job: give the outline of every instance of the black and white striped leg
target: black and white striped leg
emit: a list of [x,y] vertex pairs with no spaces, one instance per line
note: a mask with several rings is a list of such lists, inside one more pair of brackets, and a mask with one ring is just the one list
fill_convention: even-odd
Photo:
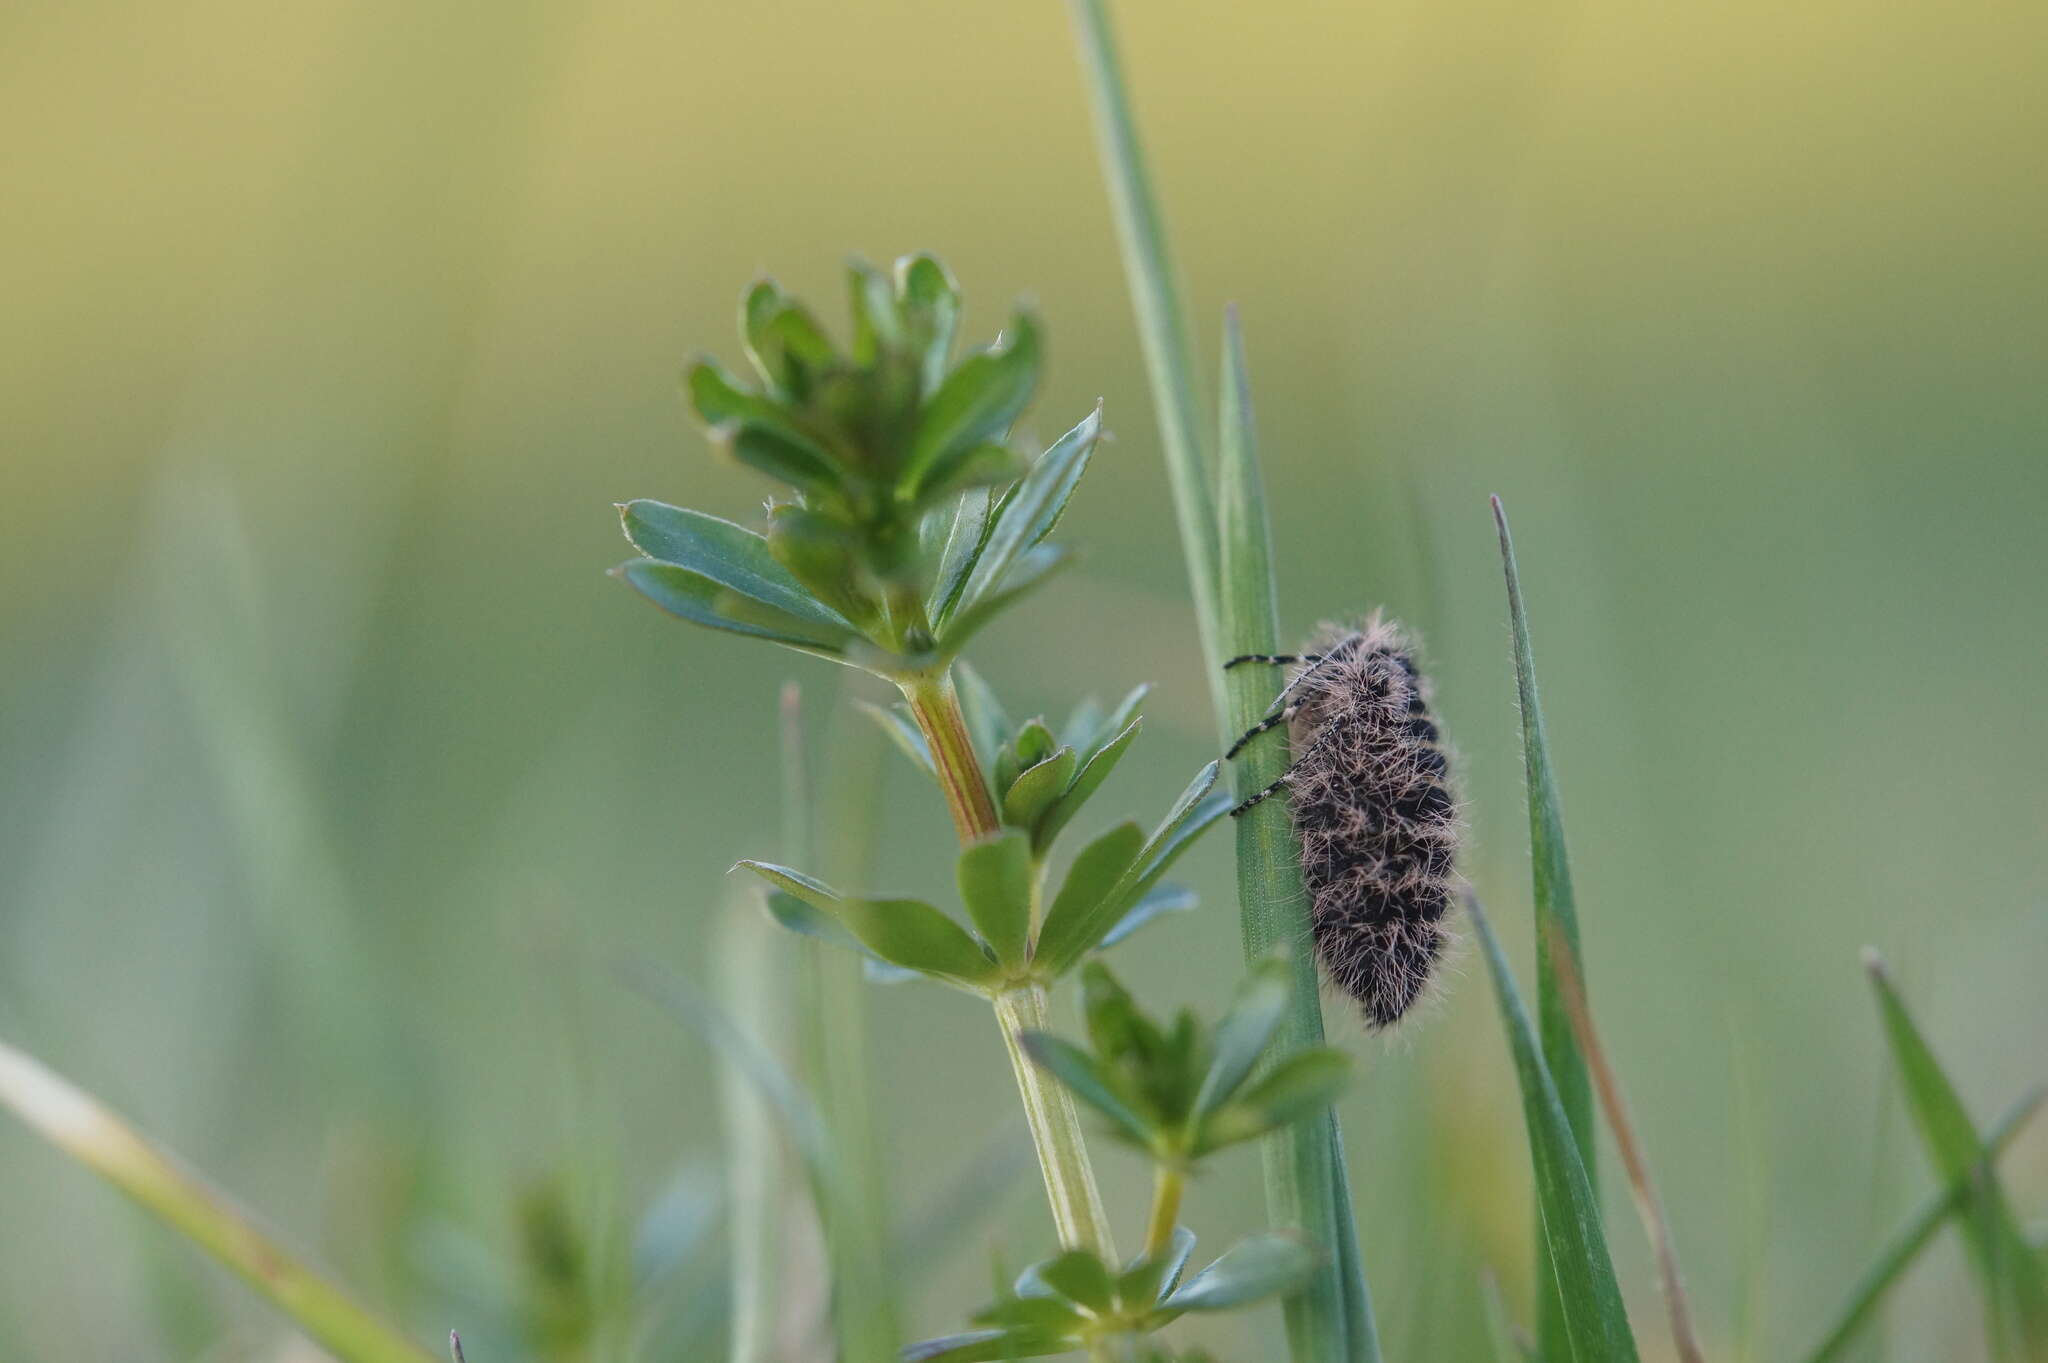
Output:
[[1291,707],[1282,707],[1274,710],[1244,733],[1228,750],[1224,756],[1226,761],[1233,759],[1255,738],[1287,722],[1292,716]]
[[1267,799],[1289,784],[1294,773],[1311,757],[1330,741],[1330,735],[1326,734],[1314,742],[1299,756],[1295,758],[1276,780],[1239,803],[1230,810],[1231,817],[1235,818]]
[[1292,665],[1305,660],[1302,655],[1261,654],[1255,653],[1240,655],[1227,661],[1222,666],[1225,671],[1241,665],[1252,664],[1285,666]]

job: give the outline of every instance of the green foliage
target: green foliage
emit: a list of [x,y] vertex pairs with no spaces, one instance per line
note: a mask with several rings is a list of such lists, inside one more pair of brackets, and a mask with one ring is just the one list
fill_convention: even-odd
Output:
[[[1010,1288],[972,1318],[981,1328],[916,1344],[904,1352],[905,1363],[970,1363],[1064,1353],[1155,1331],[1188,1313],[1230,1311],[1294,1288],[1314,1267],[1317,1255],[1297,1237],[1278,1233],[1257,1234],[1241,1241],[1191,1277],[1184,1277],[1196,1238],[1182,1227],[1157,1254],[1138,1256],[1115,1270],[1087,1250],[1071,1250],[1028,1267]],[[1140,1356],[1155,1359],[1165,1357],[1154,1350]]]
[[1167,1027],[1147,1016],[1102,963],[1090,963],[1081,974],[1090,1050],[1043,1033],[1024,1036],[1026,1050],[1089,1107],[1108,1120],[1110,1135],[1146,1151],[1158,1164],[1183,1172],[1202,1157],[1323,1112],[1349,1078],[1350,1058],[1326,1046],[1296,1051],[1275,1062],[1253,1083],[1254,1068],[1273,1041],[1290,993],[1290,966],[1277,958],[1252,968],[1231,1007],[1211,1028],[1185,1009]]
[[1987,1149],[1955,1089],[1874,952],[1865,957],[1904,1095],[1934,1171],[1947,1182],[1970,1179],[1970,1192],[1960,1212],[1959,1223],[1985,1298],[1988,1340],[1994,1357],[2035,1363],[2048,1357],[2048,1273],[2023,1233],[2009,1205]]
[[[968,845],[959,856],[956,874],[968,927],[928,903],[907,899],[864,899],[843,894],[809,875],[774,863],[746,859],[738,863],[775,887],[766,904],[775,921],[795,932],[863,952],[874,959],[971,992],[990,996],[1021,985],[1050,983],[1073,968],[1086,954],[1122,940],[1159,915],[1191,907],[1192,897],[1184,888],[1160,883],[1166,871],[1228,808],[1228,799],[1213,791],[1217,768],[1213,762],[1199,775],[1148,839],[1134,823],[1122,823],[1081,849],[1035,929],[1043,864],[1025,830],[1007,831]],[[1042,752],[1052,741],[1049,730],[1035,720],[1006,745],[1005,751]],[[1079,791],[1070,783],[1059,800],[1085,799],[1092,789]],[[1091,765],[1118,743],[1114,737],[1092,751]],[[1024,771],[1042,770],[1053,759],[1049,754]],[[1101,728],[1136,703],[1137,692]],[[1134,717],[1121,733],[1136,729]]]
[[953,363],[952,349],[960,308],[957,286],[936,259],[921,255],[903,258],[888,277],[857,260],[847,267],[854,336],[848,348],[836,347],[806,307],[768,280],[755,284],[741,301],[741,332],[754,375],[751,385],[707,357],[688,366],[684,389],[717,450],[783,485],[760,532],[687,509],[638,500],[620,508],[627,537],[641,556],[617,570],[623,580],[671,614],[709,628],[761,638],[896,678],[937,673],[981,627],[1068,562],[1064,549],[1045,543],[1083,475],[1100,432],[1100,411],[1091,413],[1034,461],[1008,445],[1010,428],[1036,390],[1043,353],[1036,320],[1020,311],[999,340]]

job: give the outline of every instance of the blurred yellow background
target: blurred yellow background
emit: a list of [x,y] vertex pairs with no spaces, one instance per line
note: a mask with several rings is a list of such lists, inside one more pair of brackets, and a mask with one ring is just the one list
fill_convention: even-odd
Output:
[[[626,554],[610,503],[643,495],[747,517],[768,487],[709,455],[676,390],[687,352],[735,354],[734,299],[764,269],[840,321],[840,259],[934,249],[961,278],[978,340],[1028,295],[1047,321],[1052,377],[1027,425],[1050,437],[1103,396],[1113,431],[1065,526],[1087,561],[988,635],[974,657],[1022,715],[1154,680],[1153,724],[1100,811],[1155,812],[1211,752],[1190,608],[1066,13],[1060,4],[142,3],[25,0],[0,16],[0,1030],[108,1098],[429,1338],[458,1307],[470,1258],[504,1256],[519,1188],[564,1170],[596,1217],[625,1217],[717,1147],[701,1048],[611,979],[621,952],[702,974],[729,863],[773,846],[775,686],[798,677],[822,738],[839,670],[664,620],[601,574]],[[2048,187],[2048,20],[2027,4],[1275,3],[1124,3],[1123,45],[1207,358],[1224,300],[1244,308],[1290,625],[1386,603],[1425,634],[1471,798],[1471,879],[1526,949],[1527,867],[1506,635],[1486,493],[1514,514],[1580,892],[1592,993],[1670,1208],[1713,1355],[1779,1358],[1807,1342],[1897,1213],[1931,1184],[1886,1070],[1856,948],[1884,949],[1982,1119],[2042,1076],[2048,972],[2048,538]],[[1479,1267],[1526,1293],[1526,1152],[1492,1002],[1469,976],[1389,1044],[1337,1025],[1368,1071],[1345,1107],[1366,1257],[1391,1358],[1479,1357]],[[263,1306],[17,1128],[0,1123],[0,1354],[24,1358],[258,1357],[285,1332]],[[997,1039],[971,1002],[916,987],[873,996],[897,1194],[907,1204],[1013,1117]],[[1127,974],[1156,1001],[1214,1000],[1238,968],[1226,846],[1215,840],[1187,864],[1206,901],[1171,951],[1124,948]],[[1050,1238],[1028,1174],[909,1306],[914,1330],[950,1328],[983,1291],[988,1244],[1025,1260]],[[1903,1357],[1973,1357],[1979,1312],[1953,1246],[1943,1246],[1894,1311]],[[892,754],[879,877],[898,893],[944,893],[944,812]],[[1256,1159],[1242,1154],[1190,1198],[1206,1241],[1260,1221]],[[1646,1345],[1660,1334],[1646,1255],[1617,1184],[1613,1236]],[[2048,1138],[2035,1132],[2008,1161],[2016,1202],[2048,1212]],[[1103,1152],[1119,1212],[1136,1214],[1139,1168]],[[1216,1346],[1251,1360],[1259,1337],[1233,1323]]]

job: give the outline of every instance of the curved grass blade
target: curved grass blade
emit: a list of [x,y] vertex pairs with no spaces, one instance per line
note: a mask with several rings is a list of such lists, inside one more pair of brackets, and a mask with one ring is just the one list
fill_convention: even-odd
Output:
[[[1332,1112],[1271,1134],[1263,1143],[1268,1205],[1275,1224],[1298,1227],[1326,1251],[1306,1289],[1283,1304],[1291,1349],[1296,1360],[1342,1359],[1370,1363],[1379,1358],[1379,1345],[1356,1232],[1338,1128]],[[1278,614],[1267,513],[1257,460],[1248,371],[1235,312],[1226,320],[1219,503],[1222,563],[1222,647],[1229,655],[1275,652],[1278,645]],[[1310,939],[1298,847],[1283,797],[1264,801],[1235,820],[1243,947],[1247,958],[1256,961],[1284,949],[1290,974],[1289,1001],[1269,1063],[1323,1043],[1325,1037],[1315,962],[1296,945]],[[1253,668],[1212,674],[1225,690],[1224,743],[1253,726],[1272,701],[1272,683]],[[1234,791],[1240,800],[1279,777],[1288,762],[1285,735],[1277,731],[1251,744],[1233,766]]]
[[1522,1092],[1542,1229],[1554,1277],[1563,1335],[1563,1353],[1544,1352],[1542,1357],[1589,1363],[1635,1363],[1637,1353],[1601,1227],[1599,1209],[1560,1098],[1546,1066],[1522,999],[1482,907],[1469,896],[1466,905],[1491,973]]
[[0,1102],[38,1134],[121,1191],[233,1271],[290,1317],[306,1335],[345,1363],[433,1363],[433,1356],[411,1343],[306,1266],[230,1206],[222,1196],[181,1167],[97,1101],[27,1055],[0,1042]]
[[[1490,499],[1498,536],[1506,586],[1524,743],[1525,777],[1529,811],[1534,910],[1539,943],[1559,936],[1574,963],[1582,960],[1574,894],[1566,852],[1560,808],[1535,675],[1526,608],[1506,513],[1498,495]],[[1543,1056],[1578,1146],[1580,1158],[1597,1201],[1597,1160],[1591,1082],[1565,1006],[1551,951],[1539,950],[1537,961],[1537,1010]],[[1563,1357],[1564,1333],[1554,1283],[1538,1283],[1537,1332],[1539,1351],[1547,1358]],[[1574,983],[1581,998],[1586,994],[1582,972]]]
[[2048,1088],[2035,1088],[1999,1118],[1986,1135],[1987,1164],[1974,1165],[1964,1177],[1958,1178],[1924,1202],[1884,1247],[1873,1264],[1858,1281],[1819,1344],[1805,1359],[1805,1363],[1841,1363],[1892,1289],[1945,1222],[1964,1207],[1990,1161],[1999,1156],[2048,1098]]
[[1961,1215],[1961,1228],[1974,1266],[1984,1286],[1992,1357],[2038,1363],[2048,1359],[2048,1274],[2022,1233],[1974,1126],[1952,1084],[1903,1003],[1876,952],[1866,951],[1865,957],[1902,1087],[1930,1160],[1940,1176],[1952,1182],[1977,1174]]

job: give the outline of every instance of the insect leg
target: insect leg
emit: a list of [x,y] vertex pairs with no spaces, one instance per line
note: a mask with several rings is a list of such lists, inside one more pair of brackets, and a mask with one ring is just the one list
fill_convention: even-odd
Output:
[[1225,761],[1233,758],[1254,738],[1286,721],[1290,716],[1286,701],[1289,695],[1335,654],[1245,655],[1225,664],[1226,669],[1242,662],[1258,662],[1278,664],[1305,662],[1309,664],[1289,682],[1276,697],[1268,714],[1237,740],[1225,754]]
[[1239,803],[1228,812],[1235,818],[1267,799],[1289,783],[1294,773],[1309,758],[1314,755],[1331,740],[1333,734],[1325,733],[1293,760],[1277,779]]
[[1244,664],[1281,665],[1291,665],[1306,660],[1316,660],[1299,655],[1260,654],[1259,653],[1240,655],[1227,661],[1222,666],[1225,671]]
[[1284,706],[1273,711],[1253,726],[1234,743],[1224,756],[1226,761],[1235,758],[1252,739],[1286,722],[1291,717],[1288,709]]

